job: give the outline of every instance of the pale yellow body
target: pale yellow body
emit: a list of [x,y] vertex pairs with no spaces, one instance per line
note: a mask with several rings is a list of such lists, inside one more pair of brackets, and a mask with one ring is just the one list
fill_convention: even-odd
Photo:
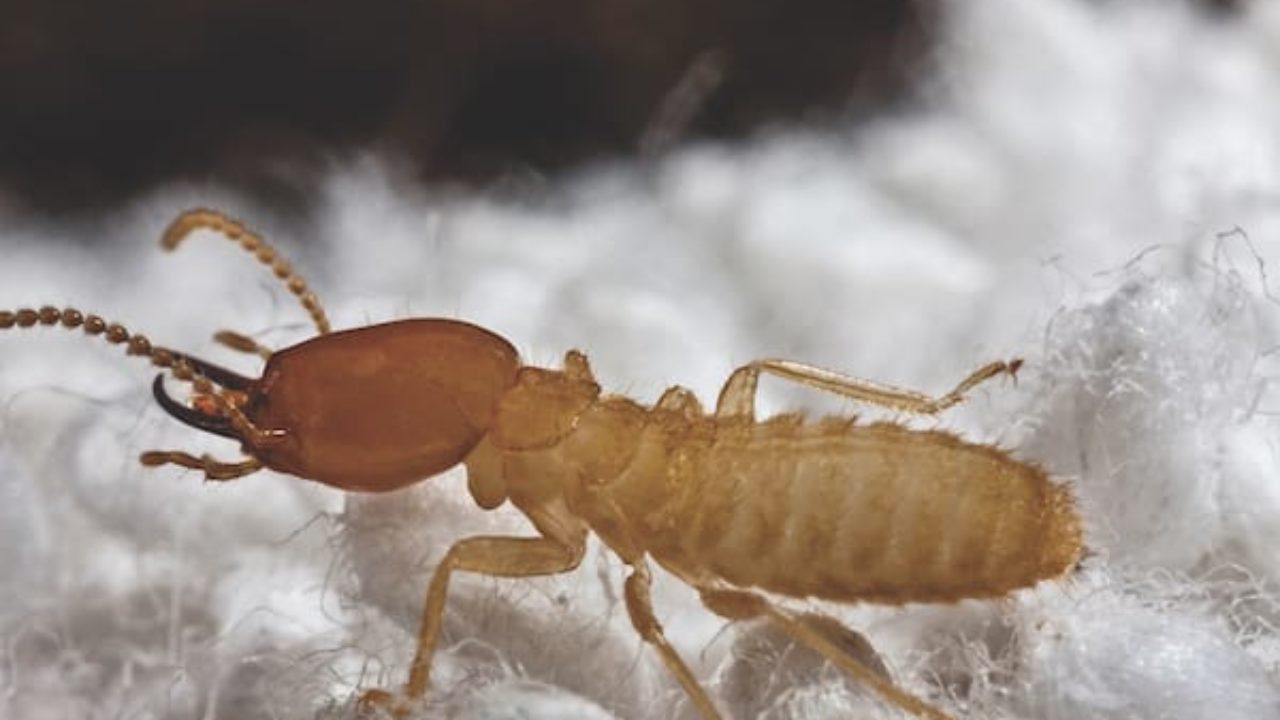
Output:
[[[749,413],[760,367],[745,367],[728,382],[715,415],[704,414],[689,392],[674,388],[652,409],[618,396],[601,396],[581,354],[570,353],[565,373],[525,367],[500,405],[489,437],[465,460],[475,501],[488,508],[509,499],[529,516],[544,537],[565,549],[564,570],[576,565],[588,529],[637,570],[643,589],[628,582],[628,602],[648,612],[646,556],[702,592],[710,608],[732,618],[771,614],[759,596],[737,590],[754,588],[776,594],[848,602],[907,603],[994,597],[1064,574],[1077,564],[1081,551],[1080,523],[1070,494],[1039,469],[993,447],[969,443],[945,432],[912,430],[893,423],[860,424],[843,416],[808,422],[794,414],[759,422]],[[631,608],[636,627],[661,649],[668,665],[682,681],[688,670],[665,642],[650,613]],[[906,701],[899,704],[924,717],[946,717],[931,708]],[[708,716],[715,712],[697,691],[690,691]]]

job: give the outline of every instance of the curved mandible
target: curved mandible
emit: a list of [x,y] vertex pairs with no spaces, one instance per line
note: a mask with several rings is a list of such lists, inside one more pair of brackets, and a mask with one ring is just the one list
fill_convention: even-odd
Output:
[[240,440],[240,436],[235,430],[230,421],[226,417],[210,415],[191,409],[171,398],[165,390],[163,380],[164,374],[156,374],[152,387],[153,396],[162,409],[172,417],[189,426],[197,429],[234,440]]
[[319,334],[328,334],[331,328],[325,312],[316,295],[309,288],[306,282],[280,253],[262,238],[238,220],[218,211],[202,208],[195,208],[182,213],[169,224],[162,236],[161,245],[165,250],[172,251],[192,232],[202,229],[218,232],[233,241],[252,254],[263,264],[270,266],[273,272],[297,298],[310,315]]

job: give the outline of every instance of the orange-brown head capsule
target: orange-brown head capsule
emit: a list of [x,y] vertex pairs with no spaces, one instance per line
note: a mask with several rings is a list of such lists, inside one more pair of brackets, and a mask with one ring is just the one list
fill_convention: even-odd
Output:
[[475,325],[444,319],[414,319],[323,335],[272,354],[261,377],[244,389],[247,398],[240,407],[254,427],[272,436],[266,443],[240,436],[226,424],[217,429],[218,417],[203,423],[191,419],[200,409],[173,415],[197,427],[240,438],[246,452],[270,468],[349,490],[388,492],[439,473],[461,462],[489,431],[499,401],[514,383],[519,363],[517,351],[504,339]]

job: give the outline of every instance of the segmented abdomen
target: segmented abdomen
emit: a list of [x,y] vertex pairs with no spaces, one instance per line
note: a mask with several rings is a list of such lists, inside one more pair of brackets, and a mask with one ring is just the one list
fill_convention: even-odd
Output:
[[787,595],[893,603],[940,601],[996,596],[1064,573],[1077,563],[1081,550],[1081,531],[1074,503],[1066,489],[1050,481],[1042,469],[1018,461],[995,447],[971,444],[944,432],[911,430],[892,424],[858,426],[841,421],[805,425],[786,419],[757,424],[720,426],[712,443],[685,457],[692,461],[682,470],[678,538],[671,538],[689,563],[739,586],[752,586]]

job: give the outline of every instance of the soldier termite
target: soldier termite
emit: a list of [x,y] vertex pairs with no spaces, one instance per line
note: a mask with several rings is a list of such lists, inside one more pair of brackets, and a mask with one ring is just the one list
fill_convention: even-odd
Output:
[[237,440],[247,458],[231,463],[178,451],[149,451],[140,456],[146,466],[172,464],[203,471],[210,480],[231,480],[267,468],[352,491],[379,492],[399,489],[463,463],[472,499],[485,510],[511,501],[533,524],[534,537],[475,536],[455,542],[433,573],[423,608],[416,654],[402,691],[368,690],[360,702],[402,719],[427,692],[452,571],[507,577],[548,575],[574,570],[592,531],[632,569],[623,587],[629,617],[706,719],[721,717],[710,697],[666,638],[651,608],[649,558],[698,591],[707,609],[730,620],[765,618],[891,703],[920,718],[940,719],[948,716],[890,682],[856,657],[835,627],[776,605],[758,591],[800,598],[894,604],[998,597],[1070,571],[1082,556],[1081,525],[1072,496],[1037,467],[1014,459],[1004,451],[936,430],[915,430],[890,422],[859,424],[844,416],[808,421],[793,413],[757,422],[754,398],[761,373],[901,412],[935,414],[962,401],[965,393],[988,378],[1016,372],[1021,361],[989,363],[938,398],[856,379],[788,360],[760,360],[734,370],[721,390],[715,411],[707,414],[691,391],[673,386],[651,407],[601,391],[582,352],[568,351],[561,370],[524,366],[508,341],[475,325],[448,319],[410,319],[335,333],[308,286],[269,245],[239,222],[212,210],[183,212],[168,228],[161,243],[170,250],[198,228],[221,232],[269,265],[309,312],[319,336],[275,352],[238,333],[223,331],[215,336],[222,344],[266,358],[261,378],[253,379],[152,343],[94,315],[49,307],[0,312],[0,329],[61,325],[105,337],[193,386],[190,406],[172,400],[158,375],[152,393],[168,414],[193,427]]

